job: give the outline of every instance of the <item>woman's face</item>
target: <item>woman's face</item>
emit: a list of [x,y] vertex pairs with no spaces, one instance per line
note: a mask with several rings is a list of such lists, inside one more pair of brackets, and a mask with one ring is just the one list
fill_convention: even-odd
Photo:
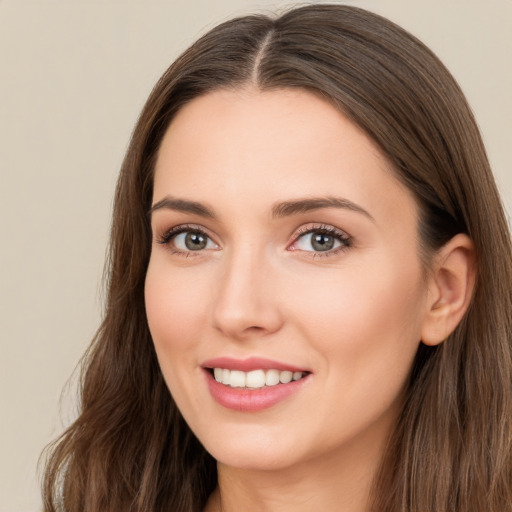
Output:
[[426,306],[426,285],[419,256],[416,205],[411,193],[398,182],[382,154],[369,138],[331,105],[308,92],[297,90],[262,92],[246,89],[238,91],[217,91],[194,100],[177,114],[163,140],[156,163],[152,216],[153,243],[145,290],[148,322],[164,378],[184,418],[208,451],[223,464],[248,469],[280,469],[301,463],[343,457],[345,461],[380,451],[395,418],[420,338]]

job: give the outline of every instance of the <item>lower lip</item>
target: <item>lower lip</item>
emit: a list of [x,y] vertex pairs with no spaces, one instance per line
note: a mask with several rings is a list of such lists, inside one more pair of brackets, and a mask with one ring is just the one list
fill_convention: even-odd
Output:
[[252,390],[239,388],[233,388],[220,383],[216,381],[209,371],[205,370],[206,378],[209,390],[214,400],[224,407],[234,410],[244,412],[254,412],[263,410],[271,407],[284,400],[300,390],[309,379],[310,374],[298,380],[285,384],[279,384]]

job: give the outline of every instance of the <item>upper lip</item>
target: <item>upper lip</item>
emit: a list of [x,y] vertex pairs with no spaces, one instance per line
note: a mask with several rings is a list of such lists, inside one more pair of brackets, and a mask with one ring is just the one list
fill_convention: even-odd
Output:
[[275,369],[281,371],[304,372],[308,371],[307,369],[278,361],[259,357],[251,357],[244,359],[237,359],[229,357],[218,357],[204,361],[201,366],[205,368],[219,368],[233,370],[237,370],[247,372],[259,369],[267,370],[270,369]]

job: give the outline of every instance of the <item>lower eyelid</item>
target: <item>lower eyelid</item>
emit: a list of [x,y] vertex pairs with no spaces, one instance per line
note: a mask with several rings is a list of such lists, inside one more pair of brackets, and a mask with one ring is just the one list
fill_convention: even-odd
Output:
[[[173,255],[184,257],[200,257],[207,251],[218,250],[220,247],[210,235],[205,230],[198,226],[190,225],[178,225],[180,226],[175,226],[160,235],[155,236],[155,242],[165,247]],[[182,235],[185,236],[190,233],[196,233],[202,235],[207,239],[206,247],[194,250],[186,248],[184,240],[178,241],[178,244],[175,243],[176,239]]]
[[[326,251],[315,251],[313,250],[309,251],[305,248],[299,249],[309,252],[331,252],[337,249],[343,245],[347,243],[346,240],[342,239],[341,237],[334,234],[329,233],[328,236],[332,236],[335,241],[334,245],[336,246]],[[317,231],[313,231],[300,236],[295,240],[294,245],[300,243],[302,240],[307,239],[307,235],[311,236],[316,233],[321,233],[320,231],[316,232]],[[311,243],[311,241],[307,241],[309,242],[304,243]]]
[[[329,225],[315,225],[311,226],[307,226],[307,228],[301,229],[298,233],[294,235],[292,244],[288,247],[292,250],[300,250],[304,252],[312,253],[315,255],[325,255],[323,256],[333,255],[339,251],[346,249],[352,245],[352,238],[344,232]],[[303,249],[300,249],[296,247],[300,240],[308,235],[312,235],[316,233],[319,233],[334,237],[335,241],[339,244],[337,246],[325,251],[319,251]]]
[[[352,244],[352,237],[348,235],[344,232],[328,225],[309,226],[299,232],[293,237],[293,242],[288,246],[287,250],[298,250],[305,253],[310,253],[309,256],[316,257],[333,256],[349,248]],[[220,249],[220,245],[206,231],[199,226],[191,225],[180,225],[163,232],[161,235],[155,233],[155,242],[168,247],[173,254],[191,256],[199,256],[204,252],[210,250],[216,250]],[[296,247],[301,238],[316,233],[322,233],[326,235],[334,237],[335,241],[334,247],[324,251],[314,250],[314,247],[310,250]],[[172,242],[180,235],[185,234],[190,232],[199,233],[208,238],[207,247],[196,250],[179,248]]]
[[334,257],[348,250],[350,246],[346,245],[340,245],[339,247],[332,249],[328,251],[303,251],[311,257],[314,258],[330,257]]

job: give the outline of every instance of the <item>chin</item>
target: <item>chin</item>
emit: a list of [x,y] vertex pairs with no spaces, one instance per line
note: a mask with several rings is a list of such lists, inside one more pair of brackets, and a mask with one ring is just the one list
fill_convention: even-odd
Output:
[[232,467],[245,470],[262,471],[281,470],[294,465],[300,461],[302,454],[297,449],[297,444],[288,436],[287,440],[282,434],[278,436],[265,434],[260,427],[260,432],[246,433],[244,435],[224,434],[221,439],[209,438],[202,444],[210,454],[221,464]]
[[250,471],[278,471],[295,466],[299,461],[295,458],[291,459],[290,453],[284,454],[267,452],[262,450],[254,449],[252,450],[215,450],[215,453],[210,452],[217,462],[223,465],[241,470]]

